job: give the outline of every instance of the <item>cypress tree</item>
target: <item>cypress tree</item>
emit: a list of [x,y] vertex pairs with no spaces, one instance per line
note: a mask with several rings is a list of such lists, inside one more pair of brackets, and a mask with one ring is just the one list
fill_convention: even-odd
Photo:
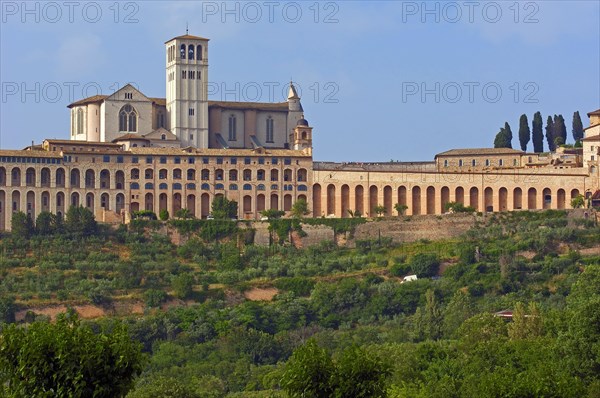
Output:
[[583,126],[580,115],[578,111],[576,111],[573,116],[572,129],[572,133],[573,137],[576,142],[581,140],[582,139],[583,139],[584,132],[583,130]]
[[554,136],[555,142],[557,138],[561,139],[563,144],[567,143],[566,142],[567,136],[567,131],[565,122],[564,118],[561,113],[557,116],[559,117],[555,117],[554,124],[554,130],[555,132]]
[[494,148],[512,148],[511,143],[510,135],[509,134],[505,128],[501,128],[499,133],[497,133],[497,134],[494,141]]
[[546,131],[546,138],[548,145],[549,149],[552,153],[556,149],[554,139],[554,125],[553,120],[551,116],[548,116],[547,120]]
[[505,122],[504,130],[506,135],[507,145],[506,147],[512,149],[512,144],[513,134],[509,124],[507,123],[509,122]]
[[542,117],[539,111],[534,114],[532,125],[532,140],[535,153],[543,153],[543,122]]
[[520,116],[519,138],[520,146],[523,151],[527,151],[527,144],[529,143],[530,139],[530,128],[529,128],[527,116],[524,114]]

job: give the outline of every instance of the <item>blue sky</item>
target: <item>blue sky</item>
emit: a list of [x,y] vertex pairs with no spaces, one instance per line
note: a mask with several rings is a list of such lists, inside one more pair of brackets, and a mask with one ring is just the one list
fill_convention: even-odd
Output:
[[573,1],[425,2],[420,1],[266,2],[167,2],[159,1],[103,2],[27,2],[2,0],[0,42],[0,80],[3,86],[0,101],[0,149],[16,149],[46,138],[69,138],[69,103],[88,95],[110,93],[130,81],[149,97],[165,97],[164,41],[184,33],[187,22],[190,34],[211,38],[209,49],[209,78],[213,100],[234,100],[281,101],[290,78],[299,85],[306,117],[314,128],[314,159],[319,160],[348,161],[431,160],[436,153],[458,147],[489,147],[506,120],[511,124],[516,149],[519,115],[541,112],[545,121],[549,114],[564,114],[570,136],[573,111],[581,111],[584,126],[588,125],[587,112],[600,108],[600,1]]

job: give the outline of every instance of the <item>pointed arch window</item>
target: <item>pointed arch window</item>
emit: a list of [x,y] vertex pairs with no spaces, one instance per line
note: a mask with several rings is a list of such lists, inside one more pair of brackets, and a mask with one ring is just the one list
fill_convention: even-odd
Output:
[[197,60],[202,60],[202,47],[203,46],[199,45],[198,44],[196,54],[197,56]]
[[127,104],[122,107],[119,113],[119,131],[133,132],[137,132],[137,113],[135,109],[131,105]]
[[180,55],[181,59],[186,59],[186,45],[184,44],[182,44],[180,48]]
[[232,114],[229,118],[229,141],[237,141],[236,126],[237,123],[236,116]]
[[269,143],[273,143],[274,141],[274,122],[273,117],[269,116],[266,121],[266,142]]
[[190,60],[194,60],[195,56],[194,55],[194,45],[189,45],[188,50],[188,59]]

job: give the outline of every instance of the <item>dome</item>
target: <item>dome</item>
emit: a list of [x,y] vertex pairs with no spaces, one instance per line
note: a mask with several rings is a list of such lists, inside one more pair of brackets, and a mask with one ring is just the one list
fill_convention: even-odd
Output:
[[297,125],[298,126],[309,126],[309,124],[307,120],[303,118],[302,118],[298,120]]

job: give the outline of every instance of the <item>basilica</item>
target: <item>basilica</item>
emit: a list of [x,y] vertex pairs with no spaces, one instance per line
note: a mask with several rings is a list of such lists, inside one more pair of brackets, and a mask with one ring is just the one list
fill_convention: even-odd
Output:
[[387,216],[393,216],[399,204],[407,215],[444,214],[448,202],[458,202],[481,211],[491,212],[527,209],[570,209],[572,199],[582,194],[590,205],[600,205],[600,187],[598,161],[600,154],[600,109],[589,113],[590,125],[585,131],[582,148],[560,148],[554,153],[536,154],[507,148],[451,149],[423,162],[341,163],[312,161],[313,128],[309,123],[294,85],[290,83],[287,102],[276,103],[210,101],[207,94],[209,39],[187,34],[165,42],[166,98],[149,97],[128,83],[111,95],[85,98],[68,105],[71,123],[70,139],[48,139],[20,150],[0,150],[0,230],[10,230],[12,213],[22,211],[34,218],[44,210],[63,216],[69,206],[84,206],[93,211],[98,221],[109,223],[127,223],[135,211],[145,210],[156,212],[166,210],[172,215],[182,208],[197,218],[209,217],[212,200],[220,195],[237,202],[239,219],[260,219],[262,210],[273,209],[289,212],[296,200],[308,201],[312,217],[374,216],[376,207],[385,207]]

